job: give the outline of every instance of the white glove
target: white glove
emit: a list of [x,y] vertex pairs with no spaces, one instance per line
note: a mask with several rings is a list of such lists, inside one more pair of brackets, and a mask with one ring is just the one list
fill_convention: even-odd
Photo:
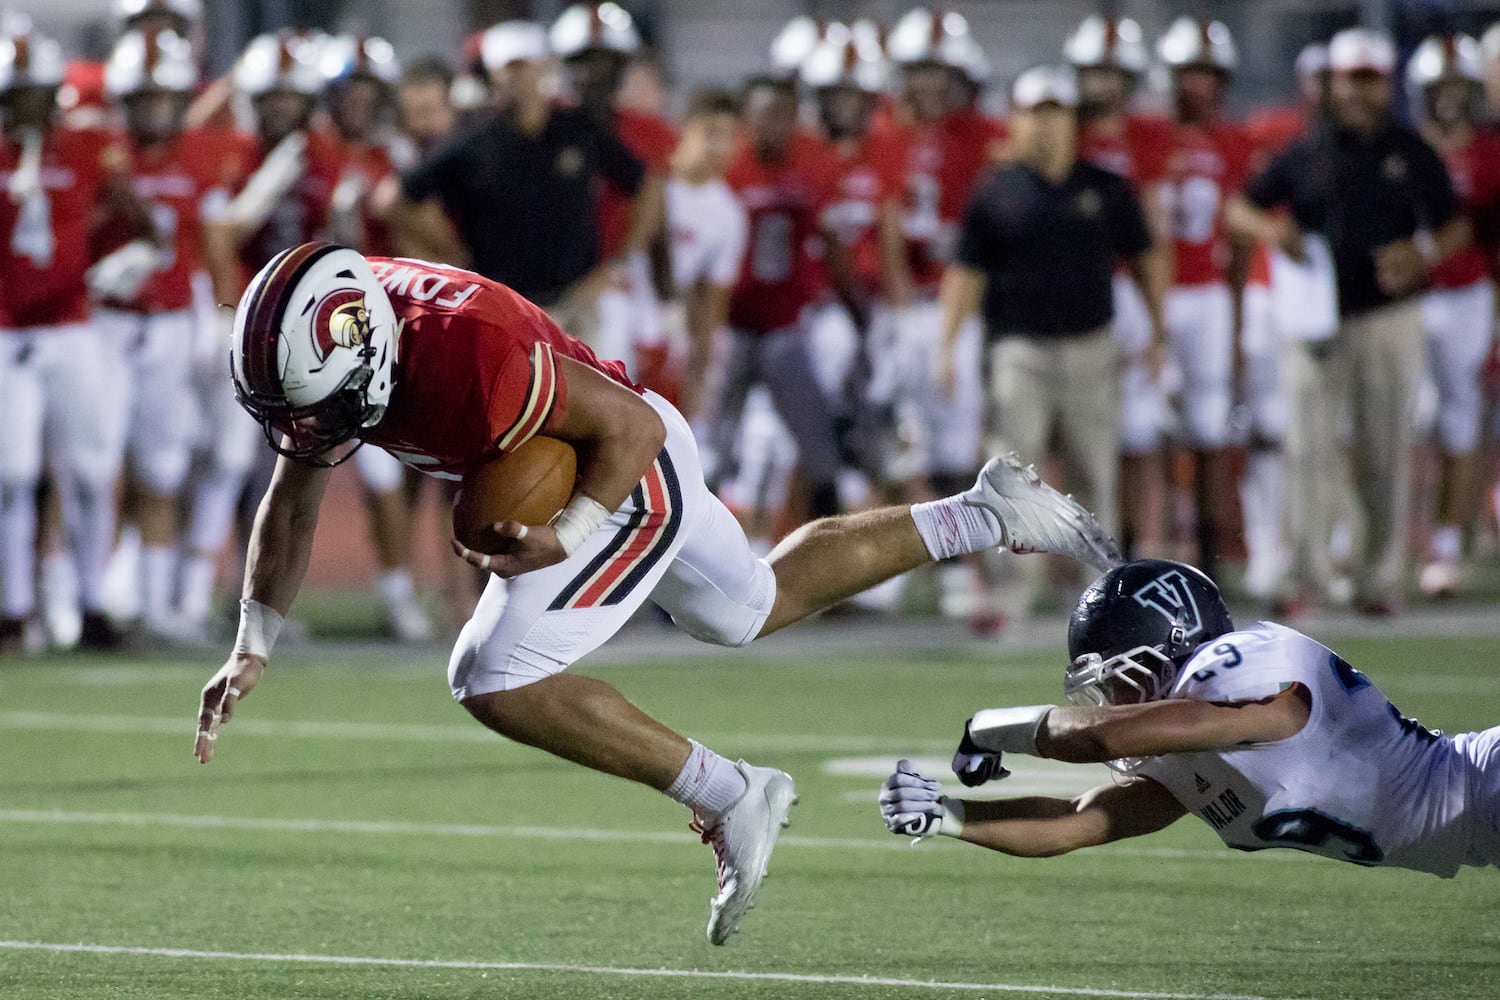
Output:
[[100,300],[119,303],[131,303],[138,297],[144,285],[156,268],[159,260],[159,248],[149,240],[137,238],[102,258],[89,268],[84,276],[91,295]]
[[963,828],[963,808],[961,802],[949,799],[942,795],[937,781],[923,776],[906,758],[897,762],[895,772],[885,781],[879,796],[880,810],[888,830],[894,834],[914,837],[918,840],[937,835],[953,837],[961,836]]
[[224,214],[227,221],[256,229],[262,226],[277,206],[306,171],[306,135],[300,131],[292,133],[280,141],[246,183],[244,187],[230,202]]

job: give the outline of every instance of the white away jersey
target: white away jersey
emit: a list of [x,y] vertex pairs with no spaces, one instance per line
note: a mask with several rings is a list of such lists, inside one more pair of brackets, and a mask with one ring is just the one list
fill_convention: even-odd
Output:
[[666,212],[671,240],[674,285],[680,293],[686,293],[700,278],[713,285],[732,287],[737,282],[747,239],[747,224],[745,211],[728,185],[719,179],[695,185],[674,177],[666,183]]
[[1366,866],[1387,865],[1452,877],[1461,865],[1500,864],[1493,803],[1481,801],[1483,789],[1493,786],[1467,752],[1474,738],[1452,739],[1404,717],[1366,677],[1326,647],[1293,629],[1262,621],[1252,628],[1230,633],[1201,648],[1183,667],[1169,697],[1221,702],[1266,699],[1299,682],[1312,694],[1309,721],[1297,735],[1285,740],[1222,751],[1175,754],[1148,760],[1137,772],[1161,783],[1190,811],[1212,826],[1227,845],[1245,851],[1284,846]]

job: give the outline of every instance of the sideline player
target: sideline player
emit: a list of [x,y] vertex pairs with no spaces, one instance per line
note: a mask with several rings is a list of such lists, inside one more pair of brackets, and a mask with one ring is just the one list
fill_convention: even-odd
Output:
[[[105,67],[104,84],[111,98],[123,107],[132,158],[131,189],[149,209],[161,246],[143,239],[123,243],[89,270],[90,287],[100,304],[96,321],[122,359],[127,374],[118,384],[131,490],[128,506],[139,534],[138,559],[128,558],[133,546],[122,541],[117,557],[137,570],[123,590],[148,633],[175,633],[180,495],[187,477],[197,415],[192,390],[193,349],[199,335],[191,277],[203,267],[201,234],[204,219],[221,210],[234,177],[227,176],[220,138],[198,129],[184,129],[184,116],[199,78],[191,43],[173,31],[127,32],[116,44]],[[114,220],[104,222],[102,238],[113,236]]]
[[983,710],[968,721],[952,768],[969,787],[1006,776],[1002,754],[1017,753],[1078,763],[1104,762],[1124,777],[1070,799],[1031,797],[983,801],[950,799],[904,760],[880,792],[881,813],[892,833],[916,836],[946,835],[1018,857],[1048,857],[1158,831],[1190,812],[1203,820],[1231,847],[1247,852],[1280,846],[1366,866],[1400,867],[1452,878],[1460,867],[1500,865],[1500,798],[1494,778],[1500,765],[1500,727],[1450,737],[1403,716],[1367,677],[1329,648],[1292,629],[1266,621],[1236,631],[1213,581],[1185,564],[1153,560],[1130,563],[1106,573],[1084,592],[1070,622],[1065,688],[1071,707],[1033,706]]
[[696,639],[738,647],[934,558],[993,548],[1064,553],[1103,568],[1115,559],[1113,545],[1088,512],[1049,488],[1013,459],[991,461],[971,490],[943,500],[816,521],[791,534],[766,560],[756,558],[729,511],[707,491],[688,423],[662,397],[632,385],[618,362],[601,360],[512,290],[470,272],[403,259],[367,258],[335,244],[309,242],[278,254],[250,283],[237,311],[232,369],[239,398],[283,455],[257,517],[246,572],[240,634],[229,660],[203,688],[195,756],[209,762],[220,727],[258,682],[306,567],[329,468],[361,441],[386,447],[421,469],[451,477],[516,448],[540,432],[575,444],[580,458],[577,493],[549,526],[499,525],[496,552],[485,556],[454,546],[470,562],[497,574],[454,648],[448,671],[453,695],[476,719],[497,733],[606,773],[645,783],[689,807],[718,860],[720,890],[713,902],[707,935],[722,945],[751,903],[795,794],[791,779],[780,771],[726,760],[647,717],[605,682],[565,672],[567,667],[608,640],[648,597]]
[[85,273],[97,212],[109,209],[128,221],[127,236],[152,235],[149,217],[129,189],[128,154],[114,134],[100,130],[67,128],[58,122],[57,93],[65,75],[62,48],[17,17],[0,38],[0,289],[0,457],[0,652],[20,651],[33,610],[38,488],[45,458],[58,489],[67,548],[75,571],[83,647],[110,648],[121,638],[104,613],[102,582],[116,527],[114,490],[123,439],[112,411],[111,381],[119,377],[118,358],[91,321]]
[[1233,382],[1243,358],[1238,340],[1250,246],[1242,239],[1231,239],[1223,224],[1224,203],[1246,182],[1251,152],[1245,133],[1223,115],[1224,92],[1237,65],[1237,51],[1224,24],[1180,17],[1158,41],[1158,56],[1171,73],[1174,110],[1167,170],[1159,195],[1173,241],[1173,283],[1163,305],[1170,350],[1182,374],[1181,405],[1183,421],[1194,455],[1197,563],[1212,578],[1220,555],[1234,535],[1234,467],[1230,449]]
[[[1496,300],[1490,248],[1476,241],[1436,265],[1422,307],[1428,347],[1428,370],[1437,391],[1436,441],[1441,457],[1436,516],[1425,564],[1419,574],[1419,588],[1428,596],[1449,596],[1462,586],[1463,532],[1473,526],[1480,474],[1479,449],[1483,404],[1481,370],[1492,349]],[[1407,65],[1408,90],[1421,134],[1441,156],[1477,236],[1493,243],[1500,218],[1500,137],[1477,123],[1483,71],[1480,44],[1468,35],[1428,37],[1417,47]]]
[[1120,537],[1128,553],[1149,554],[1163,548],[1166,479],[1159,452],[1161,433],[1169,415],[1160,382],[1166,335],[1160,304],[1172,277],[1171,239],[1162,207],[1160,189],[1172,145],[1171,124],[1160,117],[1133,112],[1132,98],[1151,61],[1139,24],[1131,19],[1095,16],[1087,17],[1064,43],[1063,58],[1076,69],[1079,94],[1079,151],[1081,158],[1124,177],[1134,188],[1154,237],[1145,270],[1151,280],[1143,287],[1125,268],[1117,271],[1114,282],[1114,334],[1126,358],[1120,389],[1122,404],[1120,481],[1134,486],[1120,492]]

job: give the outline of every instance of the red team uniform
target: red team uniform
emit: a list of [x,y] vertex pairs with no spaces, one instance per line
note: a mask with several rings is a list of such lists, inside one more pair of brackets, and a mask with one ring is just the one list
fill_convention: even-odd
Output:
[[[247,275],[254,273],[281,250],[313,239],[320,235],[328,224],[333,191],[342,172],[342,158],[336,141],[314,130],[306,130],[306,170],[288,193],[278,204],[260,230],[245,243],[241,250],[241,261]],[[251,139],[242,175],[247,180],[271,152],[258,141]]]
[[947,262],[954,236],[977,178],[994,159],[997,146],[1006,139],[1004,124],[964,108],[950,112],[934,125],[921,125],[905,128],[905,144],[907,152],[904,228],[907,236],[909,264],[917,289],[934,294]]
[[341,162],[339,185],[354,184],[359,185],[358,211],[359,249],[364,253],[384,256],[396,252],[389,226],[370,212],[368,195],[378,182],[397,173],[387,147],[379,143],[343,142],[338,145]]
[[834,156],[838,172],[832,201],[825,210],[823,219],[845,248],[863,292],[874,295],[883,290],[885,278],[880,229],[881,216],[886,206],[901,199],[904,188],[903,166],[905,158],[904,144],[896,132],[872,132],[861,144],[852,157]]

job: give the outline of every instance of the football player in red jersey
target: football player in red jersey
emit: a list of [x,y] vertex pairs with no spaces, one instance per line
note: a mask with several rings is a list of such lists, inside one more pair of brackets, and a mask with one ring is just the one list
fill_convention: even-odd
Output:
[[[983,424],[982,333],[977,318],[966,322],[961,331],[951,385],[940,385],[934,376],[940,347],[942,318],[937,291],[970,193],[983,170],[1000,155],[1005,135],[1003,124],[980,114],[974,107],[984,59],[961,16],[917,8],[900,17],[887,37],[887,53],[900,68],[900,98],[893,122],[906,152],[902,220],[906,259],[891,266],[887,292],[893,307],[893,346],[880,352],[880,363],[892,371],[891,385],[905,445],[896,461],[896,477],[904,481],[912,498],[950,493],[978,461]],[[949,564],[940,569],[941,609],[946,616],[968,618],[978,631],[993,632],[1003,618],[975,598],[983,592],[970,564]]]
[[512,290],[469,272],[405,259],[367,258],[339,245],[312,242],[280,253],[251,281],[236,313],[232,371],[239,398],[283,456],[257,518],[246,571],[241,626],[233,654],[202,690],[195,757],[207,764],[221,730],[262,677],[277,632],[304,575],[329,468],[360,441],[378,444],[431,472],[458,476],[543,434],[574,444],[579,458],[575,495],[549,525],[498,524],[492,553],[457,552],[496,576],[464,630],[449,662],[451,692],[473,717],[497,733],[599,771],[647,784],[694,810],[695,827],[716,853],[719,879],[707,929],[711,943],[724,944],[752,903],[795,795],[791,778],[777,769],[731,762],[646,716],[607,683],[565,669],[608,640],[649,597],[696,639],[739,647],[892,576],[937,558],[994,547],[1063,553],[1103,568],[1118,555],[1091,515],[1011,459],[989,462],[971,490],[943,500],[816,521],[789,536],[767,559],[757,559],[729,511],[706,488],[693,435],[681,415],[661,396],[631,384],[620,362],[602,360]]
[[1213,577],[1222,551],[1234,536],[1234,478],[1230,421],[1235,373],[1240,369],[1240,310],[1250,251],[1244,240],[1231,239],[1222,221],[1228,196],[1237,193],[1246,181],[1251,147],[1242,130],[1223,116],[1224,92],[1237,64],[1237,51],[1225,24],[1180,17],[1158,41],[1158,56],[1172,74],[1174,115],[1166,177],[1160,187],[1160,200],[1172,235],[1174,283],[1164,302],[1169,347],[1183,380],[1179,391],[1188,441],[1194,451],[1198,565]]
[[[668,347],[661,321],[660,303],[666,296],[670,266],[665,228],[664,184],[678,137],[669,123],[654,113],[621,106],[618,98],[627,66],[641,48],[641,39],[628,12],[616,4],[596,1],[570,5],[549,28],[548,41],[552,54],[562,60],[573,98],[621,141],[646,167],[648,173],[632,207],[632,200],[607,184],[599,191],[599,238],[602,258],[609,263],[609,286],[600,293],[598,348],[608,355],[631,359],[631,373],[644,384],[674,396],[668,365]],[[627,239],[633,228],[650,234],[645,250],[627,250]]]
[[123,441],[111,405],[118,357],[91,322],[85,273],[98,214],[111,210],[127,221],[129,235],[150,234],[150,219],[128,189],[128,154],[116,135],[101,131],[68,129],[56,124],[57,94],[65,69],[60,46],[14,21],[10,32],[0,39],[0,179],[0,286],[6,291],[0,305],[0,424],[7,429],[0,441],[0,649],[18,648],[33,609],[36,490],[42,473],[44,440],[59,491],[67,546],[76,568],[78,601],[83,613],[81,643],[93,647],[116,646],[119,636],[102,612],[102,578],[115,533],[114,487]]
[[[236,301],[246,279],[282,248],[316,237],[329,223],[332,194],[342,170],[336,142],[308,126],[323,84],[315,38],[294,33],[257,36],[240,56],[230,77],[236,90],[248,97],[255,116],[255,135],[241,138],[232,152],[239,162],[236,192],[222,213],[207,221],[204,232],[205,262],[218,304]],[[218,395],[204,402],[215,413],[212,469],[194,485],[188,554],[181,583],[180,615],[189,628],[202,627],[209,615],[218,558],[233,526],[237,499],[261,456],[252,431],[216,379]]]
[[[331,196],[329,236],[364,253],[386,256],[396,252],[388,225],[371,210],[371,193],[380,181],[396,174],[390,151],[379,130],[393,109],[392,90],[401,72],[392,48],[383,38],[347,35],[330,38],[320,46],[320,66],[326,81],[325,101],[343,162],[340,176]],[[392,635],[404,642],[424,642],[432,637],[431,623],[416,597],[411,568],[412,550],[411,511],[400,462],[380,448],[362,448],[355,461],[364,486],[372,539],[379,567],[378,591]]]
[[796,86],[792,81],[763,75],[748,82],[743,105],[744,140],[724,178],[744,206],[748,219],[747,252],[729,305],[729,349],[721,377],[722,387],[709,420],[707,438],[716,460],[712,486],[735,475],[735,442],[750,387],[763,383],[798,447],[798,467],[810,511],[819,516],[839,510],[836,476],[840,463],[830,406],[814,374],[808,343],[809,310],[822,296],[827,279],[853,316],[864,317],[846,250],[826,223],[824,213],[834,198],[839,167],[826,143],[799,128]]
[[146,240],[125,241],[114,235],[114,219],[105,223],[104,238],[111,252],[89,270],[90,287],[100,304],[96,321],[122,357],[129,375],[121,383],[133,520],[141,546],[130,590],[138,598],[133,609],[150,633],[172,631],[177,580],[178,502],[188,471],[195,415],[191,383],[194,347],[198,334],[191,279],[203,266],[201,235],[204,216],[221,208],[234,177],[226,175],[220,137],[182,128],[184,116],[198,79],[193,52],[187,40],[171,31],[130,31],[117,42],[106,65],[104,79],[109,96],[123,108],[133,165],[130,188],[149,209],[161,244]]
[[1470,244],[1436,266],[1423,305],[1430,373],[1437,390],[1436,442],[1442,459],[1435,523],[1418,585],[1429,596],[1448,596],[1461,586],[1462,533],[1472,525],[1479,472],[1478,454],[1482,409],[1481,369],[1493,348],[1496,299],[1493,271],[1496,232],[1500,217],[1500,136],[1477,125],[1483,74],[1481,46],[1474,38],[1459,34],[1428,37],[1417,47],[1407,65],[1408,93],[1424,138],[1442,155],[1455,189],[1481,241]]
[[1125,547],[1137,555],[1155,553],[1163,547],[1165,477],[1158,453],[1159,437],[1168,417],[1165,397],[1158,382],[1167,342],[1162,308],[1165,291],[1171,285],[1172,244],[1160,202],[1160,188],[1172,143],[1170,122],[1131,111],[1131,101],[1136,85],[1149,66],[1149,56],[1139,25],[1132,19],[1092,16],[1084,20],[1064,44],[1064,59],[1077,70],[1080,101],[1079,156],[1131,180],[1153,232],[1154,249],[1148,256],[1145,271],[1150,280],[1140,285],[1124,272],[1115,275],[1115,334],[1128,361],[1122,376],[1121,482],[1133,483],[1133,488],[1121,491],[1120,526]]

